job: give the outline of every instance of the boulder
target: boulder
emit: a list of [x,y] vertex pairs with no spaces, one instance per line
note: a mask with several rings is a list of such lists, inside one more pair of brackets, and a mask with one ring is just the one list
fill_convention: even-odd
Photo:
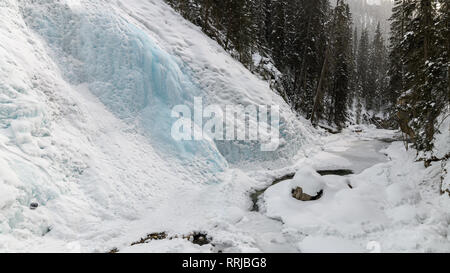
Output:
[[292,196],[296,199],[302,201],[312,201],[317,200],[321,198],[323,194],[323,190],[319,191],[315,196],[312,196],[303,192],[303,189],[300,187],[296,187],[298,188],[292,189]]
[[30,204],[30,209],[33,210],[37,209],[39,205],[39,204],[34,202]]
[[303,201],[310,201],[319,199],[321,197],[326,186],[325,182],[323,178],[315,169],[310,166],[305,164],[298,170],[290,184],[292,191],[292,195],[295,199]]

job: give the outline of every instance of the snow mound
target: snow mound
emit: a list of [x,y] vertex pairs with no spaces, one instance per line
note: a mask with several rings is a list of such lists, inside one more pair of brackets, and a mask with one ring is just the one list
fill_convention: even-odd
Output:
[[320,191],[324,189],[325,183],[323,179],[320,174],[318,174],[316,170],[310,166],[306,165],[298,170],[294,178],[290,181],[290,185],[291,189],[295,189],[300,186],[303,190],[303,192],[311,196],[316,196]]

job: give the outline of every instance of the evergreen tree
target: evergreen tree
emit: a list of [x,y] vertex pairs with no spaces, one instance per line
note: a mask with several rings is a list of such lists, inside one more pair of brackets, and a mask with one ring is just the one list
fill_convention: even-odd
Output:
[[359,42],[358,37],[358,32],[357,27],[355,27],[353,37],[353,50],[352,48],[353,56],[353,68],[351,90],[351,94],[349,103],[353,105],[353,109],[355,110],[355,120],[356,124],[360,124],[361,122],[362,106],[361,101],[362,93],[361,95],[361,90],[358,78],[358,46]]
[[[438,0],[412,0],[397,3],[393,18],[393,26],[397,32],[400,21],[402,25],[404,36],[400,43],[394,44],[391,50],[391,58],[401,52],[402,59],[391,59],[391,62],[399,62],[395,65],[403,69],[403,84],[397,111],[403,114],[408,113],[409,126],[413,129],[413,136],[416,147],[420,150],[431,151],[433,147],[433,141],[437,126],[437,118],[445,107],[448,106],[448,83],[448,56],[446,47],[444,42],[448,37],[441,36],[441,33],[448,33],[447,24],[442,7],[446,7],[445,3],[441,6]],[[390,74],[391,78],[391,90],[393,89],[392,78],[396,77],[391,66]],[[397,33],[394,41],[401,40]]]
[[337,128],[342,128],[347,118],[347,109],[348,103],[347,99],[348,95],[352,72],[352,29],[351,24],[352,21],[348,4],[346,4],[343,0],[339,0],[335,8],[336,24],[335,28],[334,40],[332,41],[334,61],[333,62],[334,66],[331,72],[331,86],[330,93],[331,103],[329,121],[331,121],[339,127]]
[[387,51],[385,46],[384,41],[383,35],[380,28],[380,24],[378,23],[371,48],[370,62],[369,67],[369,86],[371,87],[370,96],[368,99],[373,109],[377,112],[385,109],[381,109],[385,102],[384,96],[386,91],[387,81]]
[[369,38],[367,30],[363,28],[359,42],[357,57],[357,75],[358,85],[357,87],[366,107],[370,109],[371,103],[369,99],[370,97],[370,91],[371,87],[369,84]]
[[389,69],[388,73],[389,77],[388,82],[389,80],[387,95],[389,110],[391,114],[396,111],[397,99],[404,90],[404,63],[405,51],[402,44],[405,33],[405,29],[408,19],[405,6],[405,0],[395,0],[392,15],[390,19],[391,23],[390,45],[389,60]]
[[[304,113],[309,119],[312,108],[316,84],[321,71],[321,65],[323,61],[324,46],[327,40],[326,23],[328,16],[329,5],[327,1],[320,0],[316,1],[311,1],[305,0],[298,3],[302,3],[302,13],[292,18],[298,22],[296,30],[296,38],[294,42],[296,54],[292,54],[295,68],[294,71],[294,83],[293,88],[296,94],[296,110]],[[299,16],[303,16],[304,20],[298,20]]]
[[450,101],[450,1],[446,0],[440,0],[439,3],[440,5],[436,27],[438,36],[435,44],[434,45],[438,50],[438,57],[437,63],[441,76],[440,84],[437,90],[442,90],[441,98],[445,105],[442,107],[448,112],[450,111],[449,107]]
[[281,68],[285,65],[286,43],[287,42],[286,35],[286,16],[287,2],[283,0],[281,1],[274,1],[271,8],[272,14],[272,25],[271,27],[272,31],[270,34],[269,44],[275,64]]

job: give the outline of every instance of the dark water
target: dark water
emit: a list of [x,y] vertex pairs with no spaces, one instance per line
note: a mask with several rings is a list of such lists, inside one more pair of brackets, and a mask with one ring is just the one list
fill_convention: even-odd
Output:
[[352,174],[354,174],[355,173],[351,170],[347,169],[338,169],[336,170],[322,170],[316,171],[322,176],[333,175],[344,176]]

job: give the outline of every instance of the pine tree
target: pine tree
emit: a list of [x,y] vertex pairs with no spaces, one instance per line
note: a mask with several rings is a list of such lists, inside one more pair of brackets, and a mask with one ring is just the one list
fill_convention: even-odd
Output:
[[361,35],[359,42],[357,57],[357,69],[358,91],[360,94],[366,107],[370,109],[371,103],[369,99],[370,97],[370,91],[371,87],[369,84],[369,38],[367,29],[363,29]]
[[350,101],[354,106],[356,113],[355,120],[356,124],[360,124],[361,122],[362,106],[361,101],[362,95],[360,86],[358,78],[358,46],[359,42],[358,37],[358,31],[356,26],[354,31],[353,38],[353,66],[352,83],[351,88],[352,96],[352,100]]
[[405,51],[402,44],[405,33],[405,29],[408,19],[405,8],[405,0],[395,0],[392,15],[390,19],[391,23],[390,45],[389,60],[389,69],[388,73],[389,77],[388,92],[387,96],[389,109],[391,115],[395,112],[398,98],[402,92],[404,92],[404,62]]
[[271,26],[272,31],[270,34],[270,46],[272,53],[273,58],[275,62],[279,67],[283,67],[284,65],[286,49],[286,9],[287,9],[286,5],[286,1],[282,0],[283,1],[276,1],[272,3],[272,28]]
[[[332,44],[334,40],[335,31],[337,27],[337,18],[336,14],[337,12],[336,7],[332,12],[331,17],[327,25],[327,33],[330,33],[327,35],[326,42],[324,48],[324,56],[320,74],[317,81],[317,85],[314,98],[314,102],[310,120],[313,125],[317,125],[319,120],[321,119],[324,111],[324,105],[323,101],[326,93],[327,83],[327,75],[330,69],[332,60]],[[338,6],[340,0],[336,0],[338,1],[336,6]]]
[[448,112],[450,111],[449,107],[450,103],[450,1],[446,0],[439,0],[440,7],[436,26],[438,37],[434,46],[438,49],[438,62],[440,74],[442,75],[438,89],[438,90],[442,90],[442,101],[444,101],[444,108]]
[[[323,49],[327,39],[327,35],[325,27],[328,16],[328,1],[321,0],[315,1],[306,1],[298,2],[302,4],[302,13],[293,17],[294,20],[299,22],[296,26],[294,43],[291,43],[295,46],[294,50],[296,53],[292,54],[295,66],[294,73],[294,83],[293,87],[296,94],[296,110],[305,114],[308,119],[312,109],[313,101],[317,78],[319,77],[323,60]],[[298,18],[304,18],[304,20],[298,20]]]
[[381,109],[385,102],[384,97],[387,84],[387,51],[384,42],[382,31],[381,33],[380,23],[378,23],[371,48],[370,62],[369,67],[369,85],[372,89],[370,95],[371,104],[376,112],[386,109]]
[[[448,37],[442,38],[441,33],[446,31],[446,22],[442,22],[442,9],[437,0],[411,0],[397,3],[393,24],[398,32],[398,23],[402,22],[404,36],[400,43],[395,44],[390,52],[392,57],[401,52],[403,56],[396,65],[403,67],[403,87],[398,106],[398,112],[403,115],[408,114],[408,121],[414,132],[413,136],[416,148],[420,150],[431,151],[433,147],[433,141],[437,126],[437,118],[448,103],[448,82],[448,59],[443,41]],[[394,76],[391,63],[391,83]],[[400,36],[395,38],[400,41]],[[401,14],[397,11],[401,9]]]
[[334,65],[331,78],[332,80],[330,94],[332,103],[330,108],[332,109],[329,119],[340,128],[342,128],[347,118],[347,100],[352,72],[351,68],[352,56],[352,22],[349,7],[343,0],[339,0],[335,8],[336,23],[334,39],[332,42],[333,46]]

